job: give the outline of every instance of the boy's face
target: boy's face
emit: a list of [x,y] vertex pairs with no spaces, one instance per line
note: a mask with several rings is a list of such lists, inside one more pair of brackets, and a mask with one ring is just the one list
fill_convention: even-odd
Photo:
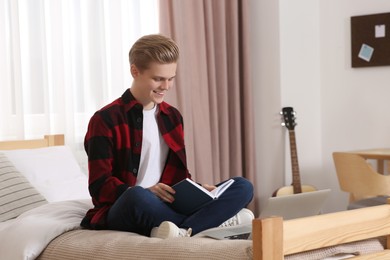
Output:
[[156,63],[154,62],[150,64],[149,68],[141,72],[135,65],[131,65],[131,72],[134,79],[133,84],[131,88],[133,94],[138,101],[144,105],[144,109],[150,109],[154,107],[154,104],[158,104],[162,102],[167,91],[172,87],[173,81],[176,75],[177,63],[164,64]]

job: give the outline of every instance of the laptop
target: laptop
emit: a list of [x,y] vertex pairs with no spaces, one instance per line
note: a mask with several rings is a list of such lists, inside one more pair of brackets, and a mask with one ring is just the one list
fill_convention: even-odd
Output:
[[[266,206],[261,212],[259,217],[262,218],[273,216],[281,216],[285,220],[316,215],[321,214],[321,209],[325,201],[328,197],[330,193],[331,189],[325,189],[316,191],[302,193],[269,198]],[[212,228],[199,233],[199,236],[205,236],[217,239],[251,239],[252,223],[248,223],[231,227],[222,227]]]

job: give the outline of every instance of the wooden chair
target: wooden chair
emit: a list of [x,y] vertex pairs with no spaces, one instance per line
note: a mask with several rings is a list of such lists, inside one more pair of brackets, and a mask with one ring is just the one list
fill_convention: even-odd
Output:
[[340,187],[344,191],[350,193],[349,199],[350,203],[370,198],[374,198],[380,196],[390,196],[390,176],[380,174],[362,157],[356,154],[344,152],[333,152],[333,158]]

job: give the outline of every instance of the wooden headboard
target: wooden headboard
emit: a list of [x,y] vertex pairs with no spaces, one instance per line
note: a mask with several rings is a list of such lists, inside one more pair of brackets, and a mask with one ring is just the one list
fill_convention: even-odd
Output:
[[0,141],[0,150],[5,150],[24,149],[40,148],[44,147],[53,146],[64,145],[64,135],[62,134],[58,134],[56,135],[45,135],[43,139],[22,140],[10,141]]

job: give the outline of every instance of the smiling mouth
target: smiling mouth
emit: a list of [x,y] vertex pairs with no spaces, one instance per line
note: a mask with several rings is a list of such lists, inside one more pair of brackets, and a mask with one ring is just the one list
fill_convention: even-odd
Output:
[[162,92],[160,92],[153,90],[154,93],[160,95],[164,95],[164,92],[160,91]]

